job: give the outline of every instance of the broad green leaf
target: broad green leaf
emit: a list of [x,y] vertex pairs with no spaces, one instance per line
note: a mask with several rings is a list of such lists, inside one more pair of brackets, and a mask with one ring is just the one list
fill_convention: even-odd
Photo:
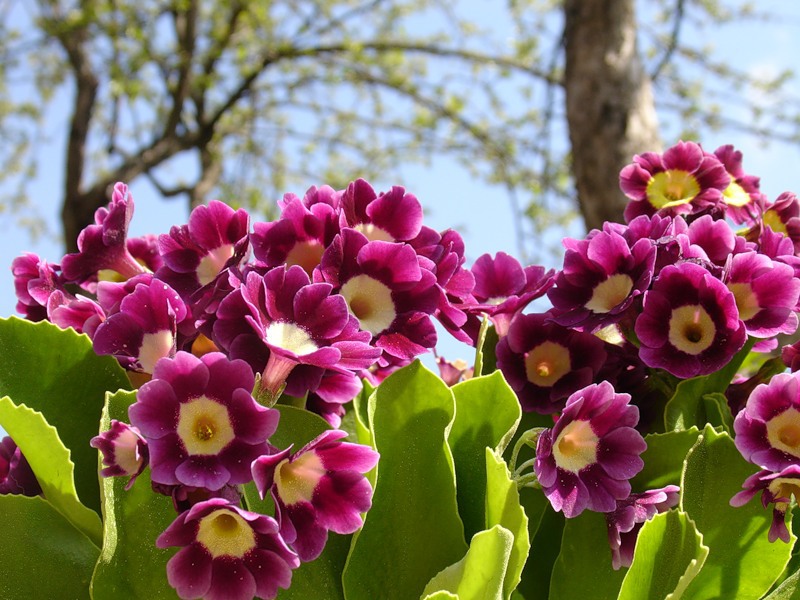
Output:
[[[148,469],[144,471],[129,490],[123,489],[128,482],[128,477],[114,477],[102,478],[104,522],[104,543],[92,580],[92,600],[111,600],[119,598],[137,598],[160,599],[175,598],[175,592],[167,582],[166,563],[179,549],[158,549],[155,544],[157,538],[177,517],[171,498],[152,492]],[[120,391],[115,394],[108,394],[100,430],[110,429],[110,419],[127,420],[127,407],[135,401],[135,392]]]
[[794,573],[784,581],[774,591],[764,598],[764,600],[800,600],[800,571]]
[[106,392],[130,388],[130,384],[124,371],[113,357],[107,356],[96,356],[88,336],[76,334],[73,329],[63,330],[48,322],[33,323],[14,317],[0,320],[0,396],[8,396],[17,404],[23,404],[42,413],[49,424],[56,428],[63,443],[70,450],[75,469],[75,485],[79,498],[87,506],[100,514],[100,491],[97,476],[97,451],[88,444],[92,437],[96,435]]
[[701,433],[695,426],[690,429],[683,431],[674,431],[658,434],[649,434],[644,437],[647,447],[641,457],[644,462],[644,468],[631,481],[632,491],[640,492],[663,487],[667,485],[680,485],[685,458]]
[[40,497],[28,497],[20,495],[0,495],[0,514],[2,518],[2,542],[0,546],[0,563],[2,567],[0,578],[0,598],[7,600],[56,599],[67,598],[83,599],[89,597],[89,583],[99,550],[86,536],[74,527],[48,502]]
[[[611,553],[608,540],[607,528],[604,514],[587,511],[572,519],[566,519],[560,553],[554,565],[550,585],[550,600],[573,600],[579,598],[583,600],[603,600],[616,598],[625,574],[625,570],[614,571],[611,564]],[[536,547],[531,550],[531,561],[536,559]]]
[[445,591],[454,594],[461,600],[501,600],[503,596],[503,581],[513,544],[514,535],[501,526],[497,525],[489,529],[478,533],[472,538],[467,554],[459,561],[443,570],[431,579],[423,592],[423,597],[429,597],[439,591]]
[[445,591],[440,591],[433,594],[424,597],[424,600],[460,600],[458,596],[449,592]]
[[475,376],[488,375],[497,370],[496,361],[496,348],[499,338],[495,329],[488,317],[484,317],[479,334],[479,339],[476,345],[476,357],[474,369]]
[[363,387],[360,393],[353,399],[352,408],[355,419],[357,439],[358,443],[373,446],[373,441],[369,423],[368,409],[369,401],[369,397],[374,393],[375,389],[368,381],[362,380]]
[[718,371],[709,375],[692,378],[679,383],[673,396],[666,405],[664,414],[665,420],[666,431],[679,431],[688,429],[693,426],[704,427],[709,418],[703,398],[706,394],[723,393],[727,388],[754,344],[755,339],[749,339],[744,346],[731,360],[725,367]]
[[487,482],[486,487],[486,529],[500,525],[513,535],[513,545],[510,553],[506,575],[503,584],[503,598],[509,598],[511,593],[518,585],[530,550],[530,540],[528,530],[528,518],[520,503],[520,496],[518,492],[516,482],[512,480],[505,462],[491,448],[486,448],[485,453]]
[[703,538],[687,515],[681,512],[672,510],[657,515],[643,525],[638,535],[632,565],[627,571],[619,595],[619,600],[638,600],[650,598],[680,599],[685,589],[702,568],[710,549],[703,544]]
[[728,500],[740,490],[743,482],[756,469],[741,457],[728,433],[717,433],[711,426],[707,426],[687,457],[681,486],[682,490],[681,507],[695,523],[710,551],[707,561],[701,572],[687,588],[684,599],[724,598],[758,598],[765,594],[782,573],[790,557],[792,545],[781,542],[770,543],[767,538],[773,511],[764,509],[756,499],[740,508],[731,507]]
[[468,549],[463,536],[463,526],[458,516],[452,455],[445,441],[454,416],[454,400],[450,390],[441,379],[416,361],[388,377],[370,398],[369,411],[373,436],[380,456],[372,507],[360,532],[356,534],[344,574],[344,588],[348,600],[403,599],[419,596],[427,583],[439,571],[461,559]]
[[554,566],[560,553],[565,521],[562,513],[554,511],[540,489],[524,488],[520,492],[523,505],[529,518],[529,536],[532,541],[528,559],[523,570],[521,581],[516,591],[527,600],[548,600]]
[[729,434],[733,434],[733,417],[726,396],[720,392],[713,392],[715,393],[706,394],[702,397],[703,409],[707,419],[707,423],[717,428],[721,428]]
[[102,525],[97,513],[83,505],[77,497],[74,480],[74,466],[70,457],[70,452],[61,441],[55,428],[49,425],[42,414],[24,405],[15,405],[10,398],[0,398],[0,420],[8,433],[17,443],[22,453],[28,461],[42,488],[44,496],[65,518],[88,537],[98,548],[102,543]]
[[[484,371],[484,347],[486,344],[488,330],[491,325],[491,321],[488,316],[484,316],[481,321],[476,344],[476,351],[473,369],[474,376],[478,377],[482,375],[487,374],[492,371]],[[494,343],[496,344],[496,339]]]
[[458,384],[452,388],[456,404],[455,418],[448,439],[455,465],[459,511],[464,524],[466,537],[470,537],[485,528],[486,462],[485,448],[498,449],[502,453],[520,418],[521,411],[518,400],[499,372],[490,376],[473,378]]

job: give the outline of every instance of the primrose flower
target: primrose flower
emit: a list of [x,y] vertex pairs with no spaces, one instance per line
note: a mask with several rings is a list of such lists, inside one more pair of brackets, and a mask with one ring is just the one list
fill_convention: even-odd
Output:
[[800,462],[800,372],[776,374],[768,383],[757,385],[748,399],[744,409],[738,413],[734,421],[735,441],[736,446],[745,459],[761,468],[777,472],[789,466]]
[[11,437],[7,436],[0,440],[0,494],[19,494],[27,496],[36,496],[42,494],[42,489],[27,460]]
[[108,206],[99,208],[95,213],[95,224],[88,226],[81,231],[77,241],[79,252],[65,255],[61,263],[65,281],[91,286],[98,280],[123,280],[148,271],[131,254],[127,246],[127,235],[129,224],[134,212],[134,201],[125,183],[115,183],[111,201]]
[[664,512],[676,506],[679,501],[679,486],[669,485],[663,488],[651,490],[641,493],[630,494],[629,498],[617,501],[617,508],[611,512],[606,513],[606,521],[612,556],[612,566],[615,571],[623,567],[631,567],[635,546],[639,531],[645,522],[653,518],[656,514]]
[[242,245],[247,243],[248,215],[244,209],[235,210],[221,202],[213,200],[207,205],[199,206],[190,213],[188,224],[180,226],[173,226],[168,235],[161,235],[158,240],[158,245],[164,264],[156,274],[158,278],[168,283],[186,299],[196,290],[211,283],[226,266],[244,253]]
[[697,143],[681,141],[661,154],[649,152],[634,156],[634,162],[620,171],[620,186],[625,195],[632,200],[626,207],[624,215],[628,223],[637,216],[656,214],[673,216],[680,214],[690,215],[717,209],[723,198],[723,193],[729,186],[731,179],[722,163],[715,155],[706,153]]
[[321,279],[330,284],[346,299],[348,310],[359,320],[360,328],[372,334],[372,344],[381,349],[391,363],[395,359],[411,359],[435,346],[437,335],[430,317],[438,307],[440,293],[435,274],[421,266],[417,253],[410,244],[381,241],[368,241],[366,237],[352,229],[346,228],[334,240],[323,256],[318,274]]
[[167,562],[167,575],[169,583],[182,599],[233,600],[250,600],[256,596],[265,600],[275,598],[279,588],[287,589],[291,584],[292,570],[299,566],[299,560],[279,535],[277,522],[270,517],[246,511],[222,498],[214,498],[199,503],[183,513],[158,537],[156,544],[158,548],[178,547],[182,548]]
[[800,465],[792,464],[777,472],[762,470],[747,478],[743,484],[743,490],[735,495],[730,501],[730,505],[736,507],[742,506],[748,502],[760,491],[762,504],[766,509],[770,503],[774,504],[773,511],[773,518],[768,537],[770,543],[780,539],[786,543],[790,543],[790,534],[785,522],[785,518],[790,506],[793,495],[796,502],[800,497]]
[[639,354],[643,362],[653,368],[663,368],[677,377],[688,378],[711,373],[723,367],[744,344],[746,336],[745,326],[739,318],[735,296],[723,283],[698,264],[686,262],[664,268],[650,290],[645,293],[643,310],[635,322],[635,332],[641,343]]
[[794,193],[788,192],[783,192],[774,202],[767,205],[762,218],[763,225],[770,227],[773,231],[784,235],[791,239],[794,245],[795,253],[800,252],[800,201]]
[[503,252],[499,252],[493,257],[487,253],[476,259],[471,270],[475,280],[473,295],[478,304],[465,307],[470,313],[485,313],[489,315],[500,337],[507,335],[511,322],[515,316],[534,300],[544,295],[553,284],[554,270],[545,271],[544,267],[538,266],[523,267],[515,258]]
[[594,335],[566,328],[552,321],[550,313],[540,314],[520,314],[512,321],[508,335],[500,340],[496,349],[497,365],[520,400],[523,410],[543,414],[551,414],[559,411],[570,394],[594,381],[596,376],[605,363],[607,356],[603,341]]
[[100,451],[103,456],[103,464],[107,466],[101,470],[101,475],[105,477],[114,476],[129,476],[130,480],[126,485],[125,489],[130,489],[149,462],[149,452],[147,443],[137,428],[116,420],[112,420],[110,429],[91,439],[90,445]]
[[252,463],[253,478],[262,498],[270,492],[275,502],[277,518],[281,528],[281,534],[304,562],[312,560],[321,553],[327,540],[328,530],[343,534],[353,533],[363,525],[361,514],[371,507],[372,487],[364,475],[377,464],[378,454],[369,447],[340,441],[348,433],[329,429],[294,454],[290,448],[275,454],[261,456]]
[[764,195],[759,192],[760,178],[745,173],[742,164],[742,153],[734,149],[733,145],[725,145],[715,149],[714,154],[724,166],[730,177],[731,181],[723,193],[723,199],[726,207],[725,214],[735,223],[740,224],[753,222],[763,213]]
[[377,194],[368,182],[361,178],[349,184],[341,197],[340,228],[353,228],[371,241],[378,240],[390,242],[408,242],[418,235],[422,226],[423,214],[422,206],[414,195],[406,193],[403,187],[393,186],[391,191]]
[[268,438],[275,432],[279,416],[277,411],[260,406],[253,398],[254,374],[246,362],[239,360],[230,360],[220,353],[214,351],[199,358],[180,350],[173,359],[165,358],[157,363],[151,380],[139,389],[136,402],[128,408],[131,424],[138,428],[149,444],[151,480],[158,484],[208,488],[214,492],[226,485],[246,483],[251,479],[249,465],[254,459],[268,451]]
[[[97,326],[93,336],[94,349],[97,354],[109,354],[115,356],[124,368],[145,373],[152,373],[156,363],[160,358],[175,356],[178,324],[187,317],[188,308],[175,290],[162,281],[145,275],[140,281],[136,280],[133,290],[120,300],[116,311],[110,312],[105,320]],[[105,290],[103,300],[111,302],[108,297],[118,298],[117,294],[129,289],[131,285],[110,283],[102,286]]]
[[553,319],[563,326],[579,326],[587,330],[593,331],[619,321],[635,299],[649,287],[653,274],[656,256],[656,246],[650,239],[640,239],[630,247],[623,236],[611,231],[595,231],[584,240],[564,239],[566,249],[563,268],[555,277],[555,286],[547,293],[558,315]]
[[[262,276],[256,271],[247,272],[243,284],[220,303],[213,329],[213,339],[233,357],[246,360],[255,370],[263,373],[262,386],[276,394],[283,383],[287,383],[286,393],[297,396],[316,390],[326,370],[366,369],[380,356],[380,351],[368,345],[372,336],[359,329],[357,320],[348,311],[346,301],[341,295],[332,293],[333,287],[327,283],[311,283],[307,274],[300,266],[276,267]],[[299,364],[308,368],[294,370]]]
[[280,218],[270,223],[258,222],[254,224],[250,239],[256,259],[265,266],[270,267],[299,265],[311,276],[314,269],[319,266],[322,255],[340,229],[339,222],[341,192],[337,192],[328,186],[311,187],[302,199],[293,194],[286,194],[279,204],[282,208]]
[[570,396],[563,411],[552,429],[545,430],[538,438],[534,471],[544,493],[556,511],[562,511],[567,518],[577,517],[585,508],[598,512],[611,512],[617,508],[617,502],[628,498],[632,489],[628,480],[641,470],[644,464],[639,455],[646,449],[646,443],[640,433],[634,429],[639,419],[638,407],[629,405],[630,395],[617,393],[607,381],[582,388]]
[[63,289],[60,272],[60,267],[43,260],[33,253],[26,253],[13,260],[11,268],[14,279],[14,286],[17,299],[16,311],[32,321],[39,321],[47,319],[47,302],[50,295],[54,290]]

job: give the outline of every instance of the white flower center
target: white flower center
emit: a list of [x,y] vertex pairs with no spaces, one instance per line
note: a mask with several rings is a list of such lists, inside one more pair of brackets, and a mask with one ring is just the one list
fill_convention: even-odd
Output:
[[315,240],[309,240],[307,241],[297,242],[288,253],[286,259],[286,263],[287,267],[295,265],[301,266],[310,277],[314,268],[320,264],[324,249],[321,243]]
[[266,333],[266,340],[268,344],[278,347],[293,353],[298,356],[303,356],[316,351],[318,347],[306,331],[301,327],[293,323],[276,321],[271,323],[268,327]]
[[355,230],[361,232],[369,241],[378,241],[395,242],[395,239],[385,230],[371,223],[359,223],[354,228]]
[[234,248],[232,244],[225,244],[212,250],[205,256],[201,260],[197,268],[197,276],[201,285],[206,285],[212,281],[219,273],[227,261],[233,256]]
[[347,302],[349,311],[358,319],[362,329],[370,332],[373,336],[378,334],[389,327],[396,317],[396,313],[390,289],[386,285],[367,275],[361,274],[350,279],[343,285],[340,292]]
[[204,517],[200,521],[196,538],[206,549],[213,558],[228,556],[240,558],[256,547],[255,533],[249,524],[239,514],[227,509],[219,509]]
[[159,359],[171,355],[174,343],[174,336],[170,330],[161,330],[156,332],[144,334],[138,356],[138,361],[141,366],[142,370],[146,373],[152,374],[156,363]]
[[193,455],[216,455],[223,449],[236,437],[227,407],[214,400],[201,396],[180,405],[177,432],[188,454]]
[[630,293],[633,287],[633,280],[626,274],[618,273],[610,276],[604,281],[600,283],[594,288],[592,296],[589,301],[585,304],[586,308],[596,313],[604,314],[609,312],[624,301]]
[[716,328],[713,321],[704,308],[699,305],[685,305],[673,310],[669,322],[669,341],[675,348],[689,355],[698,355],[711,346],[715,338]]
[[592,429],[589,421],[577,420],[566,425],[561,432],[553,445],[552,450],[557,466],[562,469],[575,473],[596,462],[597,458],[597,446],[599,439]]

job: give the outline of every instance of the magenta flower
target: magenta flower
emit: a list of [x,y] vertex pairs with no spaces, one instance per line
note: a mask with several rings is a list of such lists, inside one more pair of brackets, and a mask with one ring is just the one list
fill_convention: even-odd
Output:
[[748,399],[744,410],[738,413],[734,421],[735,441],[736,446],[745,459],[763,469],[779,471],[800,461],[800,373],[783,373],[774,376],[768,383],[756,386]]
[[36,496],[42,494],[42,489],[27,460],[11,437],[7,436],[0,440],[0,494],[18,494],[28,496]]
[[588,508],[597,512],[611,512],[617,508],[617,502],[629,497],[631,489],[629,480],[641,470],[644,464],[639,455],[647,448],[642,435],[634,429],[639,419],[639,408],[629,405],[630,395],[617,393],[608,381],[586,387],[572,394],[553,428],[545,430],[538,439],[534,471],[544,493],[556,511],[563,511],[566,518],[573,518]]
[[784,192],[778,196],[774,203],[770,203],[766,207],[762,218],[763,226],[769,226],[774,232],[782,234],[789,238],[792,242],[796,253],[800,253],[800,201],[794,193],[788,192]]
[[116,420],[112,420],[110,429],[91,439],[90,445],[100,451],[103,456],[103,464],[107,466],[101,470],[101,475],[105,477],[116,476],[126,476],[131,477],[124,489],[130,489],[149,462],[149,452],[147,442],[137,428]]
[[[102,355],[107,354],[115,356],[126,369],[152,374],[157,361],[162,358],[174,356],[177,348],[176,344],[178,324],[187,317],[188,308],[175,290],[161,280],[144,276],[133,285],[133,290],[122,296],[132,286],[125,284],[106,284],[99,287],[103,290],[101,301],[112,305],[107,317],[94,331],[93,340],[95,352]],[[115,302],[120,296],[119,305]]]
[[773,511],[773,518],[768,537],[770,543],[780,539],[786,543],[790,543],[790,534],[785,522],[785,518],[790,506],[793,495],[796,502],[800,497],[800,465],[792,464],[777,472],[762,470],[747,478],[743,484],[744,490],[734,495],[730,502],[731,506],[738,507],[742,506],[751,500],[758,492],[762,492],[761,498],[763,507],[767,508],[770,503],[774,504]]
[[653,274],[656,256],[656,246],[650,239],[641,239],[630,246],[622,235],[609,231],[594,231],[584,240],[564,239],[566,249],[563,268],[555,277],[555,286],[547,292],[557,314],[554,320],[564,326],[580,327],[586,330],[593,331],[618,322],[636,298],[649,287]]
[[270,517],[246,511],[222,498],[214,498],[197,504],[183,513],[158,537],[156,544],[158,548],[178,547],[182,549],[167,562],[167,575],[169,583],[182,599],[231,600],[250,600],[256,596],[265,600],[275,598],[279,588],[287,589],[290,585],[293,569],[299,567],[299,560],[279,535],[277,522]]
[[755,222],[762,213],[765,200],[764,195],[759,192],[760,181],[758,177],[746,174],[743,169],[742,162],[742,153],[734,149],[733,145],[725,145],[715,149],[714,154],[723,164],[730,177],[731,181],[723,193],[723,200],[726,206],[725,215],[735,223],[739,224]]
[[103,207],[98,209],[95,214],[95,224],[87,226],[80,234],[77,241],[79,252],[64,256],[61,265],[65,280],[71,283],[91,284],[99,279],[112,280],[119,278],[124,280],[147,271],[131,254],[127,246],[127,237],[128,227],[134,211],[134,203],[126,185],[118,182],[114,187],[112,198],[107,208]]
[[369,183],[361,178],[349,184],[341,197],[340,228],[352,228],[364,235],[370,241],[379,240],[389,242],[408,242],[419,234],[422,225],[423,213],[422,206],[414,195],[406,193],[403,187],[393,186],[390,192],[383,192],[378,196]]
[[687,262],[664,268],[650,290],[644,294],[643,310],[635,322],[635,332],[641,343],[639,354],[643,362],[653,368],[662,368],[680,378],[688,378],[711,373],[723,367],[744,344],[746,336],[745,325],[740,321],[734,295],[724,284],[699,265]]
[[471,313],[486,313],[491,319],[500,338],[507,334],[512,319],[534,300],[544,295],[553,284],[554,270],[545,271],[542,266],[529,266],[524,268],[515,258],[503,252],[499,252],[493,257],[488,254],[481,255],[473,265],[471,270],[475,280],[473,295],[478,304],[465,307]]
[[628,498],[618,501],[616,509],[611,512],[606,513],[606,521],[612,556],[612,566],[615,571],[623,567],[631,567],[635,546],[639,531],[645,522],[653,518],[656,514],[664,512],[676,506],[679,501],[679,486],[669,485],[663,488],[651,490],[641,493],[630,494]]
[[179,227],[173,226],[168,235],[161,235],[158,241],[159,251],[163,259],[164,265],[157,273],[157,277],[168,283],[185,298],[200,288],[211,283],[226,266],[242,258],[245,250],[242,246],[247,243],[248,223],[248,214],[244,209],[235,210],[220,201],[212,201],[206,206],[199,206],[191,212],[188,224]]
[[551,414],[560,411],[569,395],[593,382],[607,359],[603,341],[594,335],[566,328],[550,320],[551,314],[519,314],[512,322],[507,336],[501,339],[496,348],[497,365],[518,397],[524,411]]
[[324,253],[319,273],[320,278],[333,286],[345,299],[349,310],[359,321],[361,328],[372,335],[374,345],[382,350],[389,361],[411,359],[433,348],[436,342],[436,332],[430,316],[437,309],[440,295],[435,274],[421,267],[418,255],[409,244],[378,241],[368,241],[366,237],[351,229],[344,229]]
[[158,362],[153,373],[153,379],[142,386],[137,395],[137,400],[129,409],[130,421],[147,440],[150,454],[151,480],[158,484],[208,488],[216,491],[228,484],[234,485],[251,481],[249,466],[254,459],[268,451],[268,438],[276,430],[279,414],[275,410],[262,407],[253,398],[254,374],[244,361],[227,359],[222,353],[212,352],[199,358],[180,350],[173,359],[163,359]]
[[347,433],[331,429],[317,437],[296,453],[290,453],[291,447],[276,454],[260,456],[252,465],[253,478],[262,498],[269,492],[275,501],[277,517],[282,535],[304,562],[312,560],[321,553],[327,540],[328,530],[343,534],[353,533],[363,525],[361,514],[371,507],[372,487],[364,475],[376,465],[380,455],[369,447],[340,441]]
[[311,187],[302,199],[292,194],[287,194],[279,204],[282,208],[279,220],[267,223],[255,223],[250,238],[255,257],[262,264],[268,267],[299,265],[310,275],[319,264],[323,253],[339,231],[340,200],[341,192],[337,192],[328,186]]
[[726,285],[734,295],[740,319],[744,322],[748,335],[760,338],[771,338],[781,333],[788,334],[797,330],[798,319],[794,311],[800,297],[800,281],[795,276],[793,268],[754,251],[749,251],[733,256],[729,265]]
[[[344,371],[368,368],[380,356],[380,351],[369,345],[371,335],[359,329],[357,320],[349,313],[344,297],[331,293],[333,288],[329,283],[311,283],[307,274],[300,266],[277,267],[262,276],[256,271],[248,272],[242,285],[221,302],[213,329],[213,340],[234,358],[242,358],[263,375],[262,386],[274,394],[278,393],[282,383],[287,382],[287,393],[298,396],[317,389],[326,370]],[[308,368],[294,370],[300,364]]]
[[17,299],[16,311],[32,321],[39,321],[47,319],[47,304],[50,294],[57,290],[63,290],[63,284],[60,272],[60,267],[43,260],[30,252],[13,259],[11,268],[14,279],[14,286]]
[[681,141],[661,154],[649,152],[634,157],[634,162],[621,170],[620,177],[620,186],[625,195],[632,200],[625,209],[625,220],[629,222],[638,216],[658,214],[671,216],[679,214],[691,215],[717,209],[723,198],[723,193],[729,186],[731,179],[722,163],[715,155],[706,153],[697,143]]

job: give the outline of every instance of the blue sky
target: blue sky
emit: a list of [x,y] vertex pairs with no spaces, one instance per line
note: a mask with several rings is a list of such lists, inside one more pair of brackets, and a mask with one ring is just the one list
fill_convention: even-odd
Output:
[[[422,201],[427,213],[426,224],[437,229],[455,227],[464,235],[469,265],[482,253],[504,251],[516,255],[513,218],[505,191],[476,180],[451,158],[436,158],[429,167],[411,166],[403,168],[403,181],[386,182],[402,184]],[[771,0],[758,3],[759,8],[767,12],[780,9],[784,12],[778,25],[755,22],[699,32],[689,29],[684,35],[705,35],[715,47],[717,57],[726,57],[731,64],[745,67],[753,72],[775,72],[794,65],[800,51],[800,4]],[[767,147],[739,133],[724,131],[710,134],[698,141],[711,150],[724,143],[732,143],[744,152],[745,171],[761,176],[763,189],[771,199],[784,190],[800,190],[795,177],[800,165],[800,148],[775,143]],[[61,258],[61,241],[53,238],[32,242],[26,234],[7,219],[0,218],[0,265],[6,265],[5,275],[0,275],[0,316],[14,315],[15,300],[9,267],[13,258],[27,250],[54,262]],[[53,230],[57,232],[60,195],[62,185],[59,165],[63,164],[64,128],[55,118],[47,124],[51,137],[41,150],[45,163],[58,166],[52,170],[43,168],[32,186],[32,196],[38,199],[41,213]],[[183,199],[161,201],[149,183],[139,180],[131,185],[137,209],[132,225],[132,235],[166,232],[170,225],[184,223],[188,217]],[[468,350],[459,344],[446,342],[441,348],[446,356],[471,358]],[[285,191],[300,193],[309,185],[325,182],[309,181],[308,185]],[[800,98],[800,87],[795,80],[791,85]],[[561,232],[554,231],[550,235],[561,237]],[[675,140],[664,137],[667,145]],[[581,234],[577,228],[572,234]]]

